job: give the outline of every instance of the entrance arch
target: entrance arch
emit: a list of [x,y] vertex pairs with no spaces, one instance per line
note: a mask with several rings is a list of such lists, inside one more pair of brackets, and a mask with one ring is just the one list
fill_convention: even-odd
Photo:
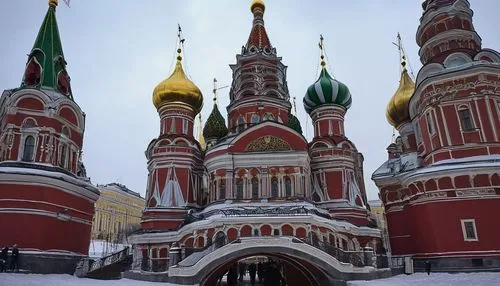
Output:
[[185,284],[190,284],[211,285],[219,277],[232,265],[242,259],[254,256],[265,256],[280,260],[290,269],[300,274],[296,279],[302,283],[297,285],[335,285],[341,281],[356,279],[370,280],[377,276],[377,270],[372,267],[355,267],[351,264],[341,263],[335,258],[324,252],[293,237],[247,237],[241,238],[220,248],[207,249],[205,253],[200,253],[196,256],[188,257],[177,266],[169,268],[169,275],[174,281],[181,281]]

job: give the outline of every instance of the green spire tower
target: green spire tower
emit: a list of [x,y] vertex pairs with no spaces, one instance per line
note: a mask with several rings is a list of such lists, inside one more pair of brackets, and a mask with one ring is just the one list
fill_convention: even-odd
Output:
[[49,0],[49,7],[40,29],[33,47],[29,55],[23,80],[21,87],[26,87],[47,89],[57,91],[73,100],[70,84],[70,78],[66,70],[67,63],[64,58],[63,50],[60,37],[55,13],[58,2],[57,0]]

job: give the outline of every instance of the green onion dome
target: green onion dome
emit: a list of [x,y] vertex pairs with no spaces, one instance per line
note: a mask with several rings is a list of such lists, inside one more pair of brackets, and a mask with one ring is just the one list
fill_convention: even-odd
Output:
[[228,134],[228,129],[226,126],[224,117],[221,114],[218,109],[217,103],[214,102],[214,108],[209,116],[203,129],[203,135],[207,141],[215,139],[217,140],[224,137]]
[[346,85],[334,79],[327,71],[324,64],[322,62],[322,68],[321,73],[316,82],[309,87],[303,100],[305,110],[310,114],[315,109],[326,104],[333,104],[341,106],[347,110],[351,105],[352,101],[351,95]]
[[300,134],[302,134],[302,130],[300,122],[296,116],[295,116],[291,113],[289,113],[289,118],[287,124],[287,126],[294,130]]

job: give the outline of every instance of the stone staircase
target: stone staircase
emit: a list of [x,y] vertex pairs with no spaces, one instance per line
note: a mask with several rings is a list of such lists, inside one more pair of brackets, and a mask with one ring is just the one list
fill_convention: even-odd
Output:
[[129,269],[132,262],[132,255],[131,248],[127,247],[127,248],[96,260],[87,257],[81,260],[77,265],[74,275],[81,278],[85,277],[90,278],[106,280],[115,279],[121,279],[121,273]]

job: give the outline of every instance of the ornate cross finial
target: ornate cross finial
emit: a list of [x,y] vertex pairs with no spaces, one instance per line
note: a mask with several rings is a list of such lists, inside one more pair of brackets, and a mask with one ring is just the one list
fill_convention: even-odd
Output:
[[296,104],[296,98],[294,95],[293,99],[293,103],[294,111],[295,115],[297,115]]
[[182,34],[182,30],[180,24],[178,24],[178,39],[177,60],[180,61],[182,60],[182,58],[181,54],[183,50],[184,46],[185,39]]
[[214,104],[217,104],[217,80],[215,77],[213,80],[213,90],[214,96],[213,101],[214,99]]
[[407,70],[406,65],[407,65],[407,61],[404,49],[403,47],[400,33],[398,31],[397,38],[397,43],[393,43],[398,49],[399,51],[401,66],[402,71],[406,71]]
[[320,59],[321,57],[321,66],[325,66],[326,65],[325,61],[324,46],[324,42],[323,44],[324,39],[321,33],[320,35],[320,39],[319,46],[321,54]]

